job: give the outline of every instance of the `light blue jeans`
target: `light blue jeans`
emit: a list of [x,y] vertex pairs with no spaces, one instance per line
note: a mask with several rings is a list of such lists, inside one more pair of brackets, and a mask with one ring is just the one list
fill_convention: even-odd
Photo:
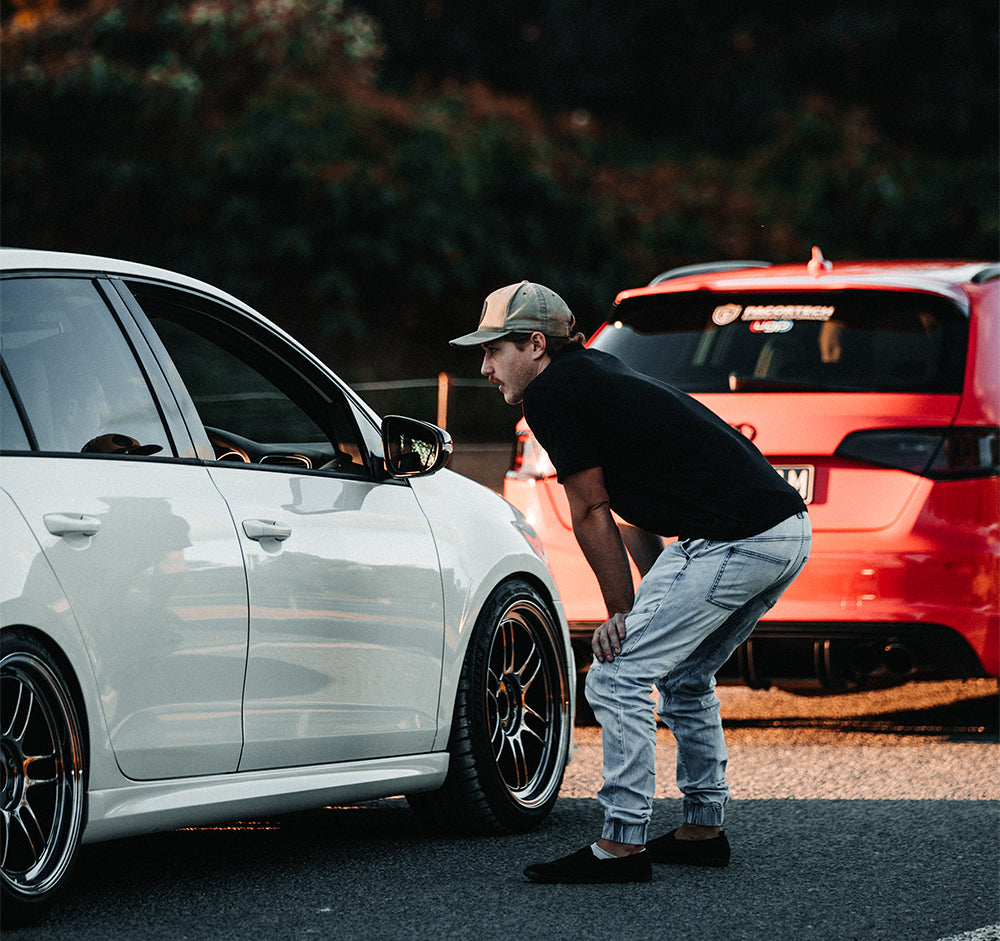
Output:
[[656,723],[651,701],[652,685],[658,686],[660,717],[675,735],[677,750],[677,784],[683,795],[684,822],[721,827],[730,793],[724,776],[728,757],[715,689],[715,674],[799,573],[808,557],[812,531],[807,514],[803,512],[756,536],[732,542],[692,539],[669,543],[640,583],[632,610],[627,616],[621,654],[605,664],[594,660],[587,676],[586,695],[602,728],[604,783],[597,795],[605,810],[604,839],[644,845],[655,789]]

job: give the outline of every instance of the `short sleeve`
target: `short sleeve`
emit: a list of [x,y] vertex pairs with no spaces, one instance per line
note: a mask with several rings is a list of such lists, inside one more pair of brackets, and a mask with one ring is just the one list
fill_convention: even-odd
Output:
[[526,390],[524,401],[525,418],[533,434],[548,454],[556,470],[559,483],[578,472],[602,465],[597,429],[585,395],[575,384],[568,382],[540,382],[536,379]]

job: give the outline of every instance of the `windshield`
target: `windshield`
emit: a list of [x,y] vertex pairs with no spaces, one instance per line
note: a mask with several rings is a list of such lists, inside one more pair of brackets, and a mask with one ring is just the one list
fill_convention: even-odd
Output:
[[938,394],[959,393],[962,388],[968,320],[954,304],[941,297],[913,292],[847,290],[843,291],[720,294],[704,291],[643,296],[627,300],[616,312],[619,318],[602,329],[591,346],[614,354],[635,369],[688,392],[791,391],[882,392]]

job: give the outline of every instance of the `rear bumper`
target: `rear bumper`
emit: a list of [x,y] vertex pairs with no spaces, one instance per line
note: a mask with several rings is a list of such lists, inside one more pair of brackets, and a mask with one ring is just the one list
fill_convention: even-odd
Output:
[[[816,531],[806,567],[719,675],[719,682],[755,686],[808,687],[838,691],[891,685],[918,679],[968,678],[1000,675],[1000,560],[997,525],[982,525],[981,520],[995,514],[981,508],[996,506],[997,481],[965,482],[957,486],[977,494],[973,511],[963,518],[954,513],[956,485],[950,489],[948,512],[923,493],[891,527],[872,531]],[[585,670],[592,659],[589,643],[594,627],[606,617],[600,590],[567,525],[559,520],[556,482],[508,481],[505,496],[524,511],[542,539],[567,615],[579,667]]]
[[[723,666],[716,677],[720,684],[765,688],[775,687],[789,690],[841,692],[888,687],[911,681],[983,677],[989,675],[968,642],[952,628],[937,624],[896,622],[826,622],[808,623],[761,621],[752,635]],[[586,669],[591,661],[590,638],[598,622],[572,622],[569,627],[579,669]]]

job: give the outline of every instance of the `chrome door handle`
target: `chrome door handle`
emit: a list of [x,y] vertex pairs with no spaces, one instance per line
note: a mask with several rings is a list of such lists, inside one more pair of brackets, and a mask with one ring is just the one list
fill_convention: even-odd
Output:
[[287,539],[291,534],[291,527],[278,521],[255,519],[243,520],[242,527],[247,537],[256,541],[267,538],[271,538],[280,541]]
[[95,517],[82,514],[60,513],[44,514],[43,521],[47,529],[52,535],[61,536],[73,535],[92,536],[97,534],[101,527],[101,521]]

